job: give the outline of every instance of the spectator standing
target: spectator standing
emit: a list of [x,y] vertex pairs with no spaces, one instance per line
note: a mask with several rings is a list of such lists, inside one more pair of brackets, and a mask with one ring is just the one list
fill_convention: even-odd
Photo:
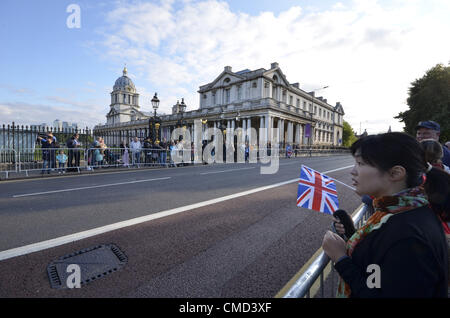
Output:
[[159,164],[160,160],[161,147],[159,145],[159,141],[157,140],[152,146],[152,165]]
[[[360,297],[364,298],[381,297],[385,298],[396,297],[447,297],[447,288],[449,271],[447,243],[441,221],[448,221],[450,217],[450,175],[427,164],[424,152],[419,143],[409,135],[402,133],[388,133],[363,137],[351,145],[351,152],[355,159],[355,165],[351,174],[356,193],[360,195],[366,194],[374,197],[373,204],[375,212],[367,221],[365,225],[356,231],[346,243],[338,234],[328,231],[325,235],[322,246],[325,252],[335,264],[336,269],[341,277],[338,289],[338,297]],[[377,277],[371,276],[377,270]]]
[[66,171],[65,167],[68,159],[67,155],[65,154],[63,150],[60,150],[58,156],[57,154],[56,159],[58,162],[58,172],[59,174],[63,173],[63,175]]
[[433,167],[443,170],[449,173],[450,173],[450,169],[448,166],[444,165],[442,161],[443,153],[443,147],[440,143],[433,139],[425,139],[420,142],[423,149],[425,153],[425,157],[426,161],[430,163]]
[[125,167],[129,167],[129,157],[128,146],[125,141],[121,141],[123,142],[120,145],[122,158],[122,162]]
[[152,143],[150,137],[147,137],[144,141],[143,146],[144,150],[145,164],[149,164],[151,163],[152,149]]
[[246,141],[245,144],[244,153],[245,163],[248,163],[249,161],[249,157],[250,149],[248,141]]
[[79,167],[80,165],[80,152],[81,144],[78,139],[79,139],[79,134],[77,133],[72,136],[72,137],[68,139],[67,144],[67,148],[69,148],[68,155],[68,167],[71,171],[75,167]]
[[286,156],[287,158],[291,158],[292,154],[292,148],[290,144],[288,143],[286,147]]
[[163,138],[159,145],[161,149],[160,158],[160,164],[165,167],[167,167],[167,152],[168,146],[167,142],[165,138]]
[[132,164],[135,165],[139,166],[140,162],[141,147],[142,149],[141,143],[138,138],[139,137],[134,137],[130,144],[130,148],[132,155]]
[[56,158],[55,151],[56,146],[53,138],[48,138],[45,140],[47,141],[42,144],[42,146],[43,168],[41,172],[43,175],[46,170],[49,175],[52,168],[54,162]]
[[[439,142],[440,132],[440,125],[434,121],[420,121],[416,127],[416,138],[419,142],[426,139],[432,139]],[[442,160],[443,164],[450,167],[450,151],[447,147],[443,147],[443,156]]]

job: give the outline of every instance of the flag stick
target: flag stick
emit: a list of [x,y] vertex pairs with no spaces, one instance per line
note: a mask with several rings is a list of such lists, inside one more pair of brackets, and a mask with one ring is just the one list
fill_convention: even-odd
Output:
[[334,181],[335,181],[353,190],[354,192],[356,189],[336,179],[329,177],[331,179]]

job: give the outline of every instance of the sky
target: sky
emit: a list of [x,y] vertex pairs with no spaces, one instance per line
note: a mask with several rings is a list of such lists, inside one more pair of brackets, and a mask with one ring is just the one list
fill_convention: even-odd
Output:
[[[290,83],[300,82],[300,89],[308,91],[325,86],[329,88],[317,92],[315,96],[324,96],[332,106],[340,101],[345,111],[344,118],[358,134],[366,129],[369,134],[387,131],[390,125],[393,131],[402,131],[404,125],[394,118],[398,113],[407,110],[408,89],[412,82],[438,63],[450,64],[450,18],[450,2],[446,0],[394,0],[388,1],[366,0],[333,1],[283,0],[151,0],[110,0],[1,0],[0,5],[0,124],[52,124],[55,119],[78,123],[82,128],[106,123],[112,88],[116,79],[121,76],[125,64],[140,96],[141,111],[153,112],[150,101],[156,91],[161,102],[159,111],[169,114],[177,100],[185,99],[188,111],[199,108],[198,87],[211,82],[228,66],[235,70],[269,68],[276,61]],[[79,7],[80,27],[69,27],[73,11],[68,9],[73,4]]]

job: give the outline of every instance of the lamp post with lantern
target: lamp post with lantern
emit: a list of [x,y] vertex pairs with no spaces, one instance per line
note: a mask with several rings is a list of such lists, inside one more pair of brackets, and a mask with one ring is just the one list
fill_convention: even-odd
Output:
[[153,109],[154,109],[154,116],[149,119],[149,130],[150,138],[153,145],[157,141],[159,140],[160,132],[161,119],[157,116],[157,110],[159,106],[160,101],[157,96],[157,92],[155,94],[151,101]]

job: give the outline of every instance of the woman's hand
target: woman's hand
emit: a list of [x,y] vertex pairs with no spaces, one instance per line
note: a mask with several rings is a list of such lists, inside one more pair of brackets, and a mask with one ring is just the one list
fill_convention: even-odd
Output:
[[337,234],[330,231],[327,231],[323,239],[322,247],[324,251],[330,258],[334,263],[341,258],[341,257],[346,255],[346,244],[344,240]]
[[343,235],[345,234],[345,229],[343,225],[340,221],[340,220],[334,217],[333,216],[334,226],[338,234]]

